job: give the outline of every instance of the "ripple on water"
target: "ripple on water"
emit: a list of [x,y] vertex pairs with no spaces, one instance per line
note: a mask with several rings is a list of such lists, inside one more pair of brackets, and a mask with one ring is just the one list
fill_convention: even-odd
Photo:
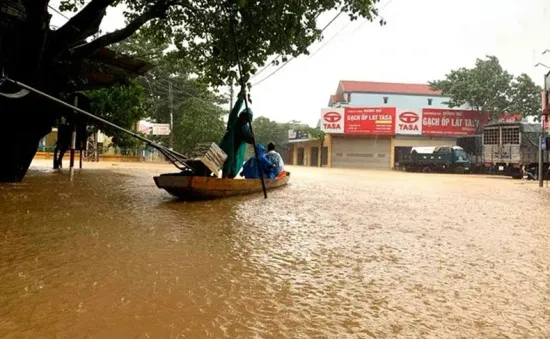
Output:
[[[549,229],[539,213],[550,198],[548,191],[541,192],[533,186],[510,180],[492,178],[343,170],[293,169],[293,185],[270,193],[268,201],[259,196],[195,203],[175,202],[170,196],[154,187],[151,177],[155,170],[116,169],[79,171],[75,183],[66,182],[66,173],[47,171],[32,173],[22,185],[0,185],[0,306],[0,337],[100,337],[327,338],[447,338],[550,337],[550,295],[548,253]],[[519,207],[517,201],[530,201]]]

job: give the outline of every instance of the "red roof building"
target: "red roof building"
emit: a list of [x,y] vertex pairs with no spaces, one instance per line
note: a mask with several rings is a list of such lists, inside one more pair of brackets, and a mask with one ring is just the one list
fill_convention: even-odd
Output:
[[442,97],[442,92],[432,90],[428,84],[418,84],[396,83],[381,82],[353,81],[341,80],[339,83],[335,94],[330,96],[329,106],[331,107],[339,103],[346,104],[352,103],[351,97],[353,93],[372,94],[386,94],[391,95],[437,97]]

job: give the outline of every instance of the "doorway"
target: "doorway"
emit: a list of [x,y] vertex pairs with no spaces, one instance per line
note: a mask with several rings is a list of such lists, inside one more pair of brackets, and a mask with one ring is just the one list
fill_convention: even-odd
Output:
[[328,166],[328,147],[323,147],[321,155],[321,166]]
[[311,155],[310,166],[313,167],[318,167],[319,161],[318,162],[319,156],[319,147],[312,147],[311,150]]
[[302,147],[298,148],[297,157],[297,165],[303,166],[304,164],[304,149],[305,148]]

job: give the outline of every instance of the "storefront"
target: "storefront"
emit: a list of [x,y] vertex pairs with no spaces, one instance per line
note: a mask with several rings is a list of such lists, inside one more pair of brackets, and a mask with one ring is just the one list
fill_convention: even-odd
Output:
[[[479,113],[471,111],[429,108],[408,110],[398,109],[394,107],[347,107],[345,108],[328,108],[322,110],[322,128],[327,134],[324,144],[327,150],[327,167],[348,168],[374,168],[387,169],[394,168],[401,154],[411,151],[412,147],[427,146],[455,145],[458,137],[468,135],[475,135],[479,124],[484,125],[487,121],[487,116],[479,117]],[[304,145],[304,165],[308,166],[308,147]]]
[[308,140],[304,141],[293,143],[293,148],[292,152],[293,160],[288,164],[292,164],[302,166],[320,167],[319,164],[323,167],[327,167],[329,158],[328,151],[329,150],[326,144],[326,139],[321,149],[321,142],[318,140]]
[[332,141],[332,167],[341,168],[389,168],[391,155],[391,137],[385,136],[374,137],[354,136],[333,136]]

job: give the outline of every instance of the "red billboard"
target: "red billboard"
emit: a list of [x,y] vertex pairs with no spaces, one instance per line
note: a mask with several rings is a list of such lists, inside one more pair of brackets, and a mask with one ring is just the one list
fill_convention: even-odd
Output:
[[522,120],[522,118],[520,114],[504,114],[499,117],[499,122],[518,122]]
[[344,133],[368,134],[389,135],[394,134],[396,109],[395,107],[345,107],[345,116]]
[[479,124],[484,125],[488,123],[488,114],[475,111],[446,109],[428,108],[424,108],[422,111],[422,135],[454,136],[474,135]]

